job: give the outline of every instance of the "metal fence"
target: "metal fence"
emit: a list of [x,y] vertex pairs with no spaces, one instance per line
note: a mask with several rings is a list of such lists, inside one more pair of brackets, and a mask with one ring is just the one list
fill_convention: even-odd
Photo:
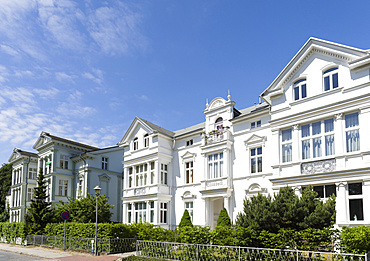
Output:
[[[97,248],[98,252],[103,253],[116,253],[131,252],[136,250],[136,238],[128,238],[106,239],[98,238],[97,243]],[[64,248],[64,237],[60,236],[31,235],[28,235],[26,240],[28,245],[36,245],[53,247]],[[79,250],[81,251],[92,252],[94,251],[94,238],[84,238],[70,237],[66,237],[66,241],[65,245],[66,249]]]
[[363,255],[339,253],[319,252],[295,250],[267,249],[265,248],[239,247],[213,245],[191,244],[145,241],[138,240],[136,246],[137,256],[153,257],[174,260],[184,260],[189,261],[193,260],[208,261],[239,261],[243,260],[254,261],[256,260],[261,261],[317,261],[331,260],[329,261],[368,261],[367,255]]

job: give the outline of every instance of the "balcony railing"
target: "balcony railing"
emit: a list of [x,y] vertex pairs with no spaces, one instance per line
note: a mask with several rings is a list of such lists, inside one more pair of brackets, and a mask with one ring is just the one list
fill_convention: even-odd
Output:
[[207,134],[204,133],[202,137],[203,141],[203,145],[207,145],[216,143],[230,139],[230,132],[229,130],[225,128],[225,129],[214,130],[210,132]]

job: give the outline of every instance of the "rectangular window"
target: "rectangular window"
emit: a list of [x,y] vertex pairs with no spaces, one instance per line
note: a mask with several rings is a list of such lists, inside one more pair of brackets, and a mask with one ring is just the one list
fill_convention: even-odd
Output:
[[335,197],[336,195],[336,186],[335,184],[331,184],[329,185],[313,186],[313,190],[318,193],[318,197],[321,198],[327,198],[334,194]]
[[167,185],[167,165],[165,164],[161,164],[161,184],[163,184]]
[[133,150],[138,150],[138,138],[134,138],[133,143]]
[[348,186],[349,208],[350,218],[351,221],[359,221],[364,220],[363,211],[362,184],[363,183],[360,182],[356,183],[349,183]]
[[208,174],[210,179],[222,177],[223,175],[223,152],[211,155],[208,156]]
[[[323,149],[325,149],[325,155],[327,156],[334,155],[334,119],[327,119],[327,120],[315,122],[310,124],[302,125],[301,128],[301,142],[302,160],[306,159],[322,157]],[[321,144],[325,144],[324,146]]]
[[135,203],[135,223],[147,222],[146,221],[146,209],[147,207],[145,202],[138,202],[140,203]]
[[345,115],[345,119],[346,139],[346,144],[347,152],[359,151],[360,149],[359,125],[358,113],[359,112],[354,113]]
[[193,145],[193,139],[186,141],[186,146],[190,146]]
[[31,168],[30,166],[28,174],[28,179],[37,179],[37,168]]
[[282,161],[283,163],[292,161],[292,129],[285,129],[287,130],[282,130],[281,134],[282,140]]
[[154,201],[151,201],[150,204],[150,223],[154,223]]
[[263,172],[262,171],[262,147],[257,147],[259,148],[254,148],[250,150],[251,173]]
[[185,174],[186,178],[185,182],[186,184],[193,183],[193,161],[189,161],[191,162],[186,162],[185,165]]
[[106,157],[102,157],[102,169],[104,170],[108,170],[108,158]]
[[130,203],[128,205],[127,203],[127,208],[128,218],[127,216],[128,220],[128,223],[132,223],[132,204]]
[[147,164],[143,164],[135,166],[136,185],[136,187],[141,186],[145,186],[147,183]]
[[133,185],[133,169],[134,168],[130,167],[128,169],[128,186],[130,189]]
[[68,169],[68,156],[64,155],[60,155],[60,168],[67,169]]
[[33,199],[34,195],[34,193],[33,188],[27,188],[27,200],[30,201]]
[[154,171],[155,167],[155,163],[153,162],[151,162],[150,165],[150,169],[151,175],[150,173],[151,177],[150,175],[151,180],[151,184],[154,184],[154,178],[155,172]]
[[59,196],[67,196],[68,184],[68,180],[59,180]]
[[192,223],[193,221],[193,202],[185,202],[185,208],[188,212],[191,218]]
[[253,122],[251,122],[251,129],[257,128],[261,127],[261,120]]
[[167,224],[167,203],[160,203],[160,210],[159,208],[160,216],[160,221],[159,223],[163,224]]

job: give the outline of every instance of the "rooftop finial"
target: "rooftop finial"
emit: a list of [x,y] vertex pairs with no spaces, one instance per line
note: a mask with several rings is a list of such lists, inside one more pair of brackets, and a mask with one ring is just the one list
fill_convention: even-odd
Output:
[[208,98],[206,98],[206,108],[210,107],[209,106],[208,102]]
[[231,95],[230,96],[230,91],[228,89],[228,97],[227,95],[228,101],[230,101]]

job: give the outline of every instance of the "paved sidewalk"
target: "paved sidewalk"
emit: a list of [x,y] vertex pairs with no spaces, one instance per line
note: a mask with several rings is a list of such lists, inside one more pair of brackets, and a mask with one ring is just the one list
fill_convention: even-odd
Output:
[[0,243],[0,250],[5,251],[37,257],[44,259],[66,261],[86,261],[90,260],[103,261],[114,261],[126,256],[135,255],[135,252],[108,255],[104,255],[96,257],[86,253],[71,251],[64,251],[60,250],[41,247],[29,246],[14,245],[10,244]]

